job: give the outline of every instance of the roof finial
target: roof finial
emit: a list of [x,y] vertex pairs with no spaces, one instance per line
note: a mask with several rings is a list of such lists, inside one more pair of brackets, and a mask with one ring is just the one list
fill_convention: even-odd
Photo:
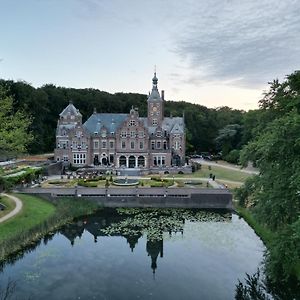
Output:
[[158,79],[156,75],[156,64],[154,67],[154,76],[152,80],[153,84],[153,88],[157,89],[157,85]]
[[69,104],[73,104],[73,102],[70,98],[69,103]]
[[96,107],[94,107],[93,112],[95,115],[97,112],[97,111]]

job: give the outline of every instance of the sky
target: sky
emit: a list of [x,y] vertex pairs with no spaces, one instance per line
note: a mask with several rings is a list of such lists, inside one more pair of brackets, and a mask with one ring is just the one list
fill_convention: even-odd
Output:
[[166,100],[185,101],[212,107],[228,106],[233,108],[247,110],[257,108],[264,91],[268,90],[268,83],[274,79],[284,80],[285,76],[300,68],[300,0],[151,0],[0,0],[0,78],[25,81],[37,87],[50,83],[60,86],[79,88],[95,88],[112,93],[119,92],[134,92],[146,94],[151,90],[152,79],[155,66],[157,71],[159,90],[164,89]]

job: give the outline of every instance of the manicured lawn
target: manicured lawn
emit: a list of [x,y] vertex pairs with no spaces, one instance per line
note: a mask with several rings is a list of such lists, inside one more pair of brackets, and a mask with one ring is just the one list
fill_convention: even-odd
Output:
[[55,212],[55,206],[50,203],[43,200],[39,198],[29,195],[15,194],[15,196],[21,199],[23,203],[23,207],[21,212],[17,215],[11,219],[5,222],[0,224],[0,240],[8,238],[14,236],[17,232],[27,230],[31,228],[45,220],[51,215]]
[[0,211],[0,217],[2,217],[12,211],[15,207],[16,206],[14,201],[13,201],[7,197],[3,196],[0,196],[0,203],[4,204],[6,207],[7,208],[3,211]]
[[[174,175],[175,179],[176,177],[195,178],[209,178],[210,173],[216,176],[216,180],[220,179],[236,181],[243,182],[248,178],[254,175],[246,173],[236,170],[232,170],[216,166],[211,166],[211,170],[210,171],[209,166],[203,164],[201,170],[199,170],[191,174],[181,174],[183,175],[178,174]],[[172,177],[172,175],[168,175],[168,177]]]

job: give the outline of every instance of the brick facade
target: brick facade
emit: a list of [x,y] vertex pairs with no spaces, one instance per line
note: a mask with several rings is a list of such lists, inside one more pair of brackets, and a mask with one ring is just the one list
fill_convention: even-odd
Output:
[[154,74],[152,91],[147,99],[148,105],[148,113],[147,117],[140,117],[137,108],[132,108],[128,114],[118,114],[100,113],[94,112],[86,122],[82,125],[82,116],[71,102],[60,114],[57,126],[56,137],[55,160],[76,166],[97,165],[109,165],[118,168],[122,167],[133,168],[144,168],[161,167],[182,166],[185,162],[185,131],[184,118],[180,117],[164,117],[164,97],[162,91],[162,98],[157,88],[157,79],[156,74]]

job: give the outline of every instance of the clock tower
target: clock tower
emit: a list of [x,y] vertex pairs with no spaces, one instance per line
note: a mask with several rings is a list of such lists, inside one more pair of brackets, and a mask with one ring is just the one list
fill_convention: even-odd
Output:
[[151,93],[150,94],[147,101],[148,103],[148,126],[153,126],[155,127],[160,126],[161,128],[163,117],[164,103],[164,99],[162,99],[160,95],[158,90],[157,85],[158,80],[156,76],[156,71],[152,80],[153,85]]

